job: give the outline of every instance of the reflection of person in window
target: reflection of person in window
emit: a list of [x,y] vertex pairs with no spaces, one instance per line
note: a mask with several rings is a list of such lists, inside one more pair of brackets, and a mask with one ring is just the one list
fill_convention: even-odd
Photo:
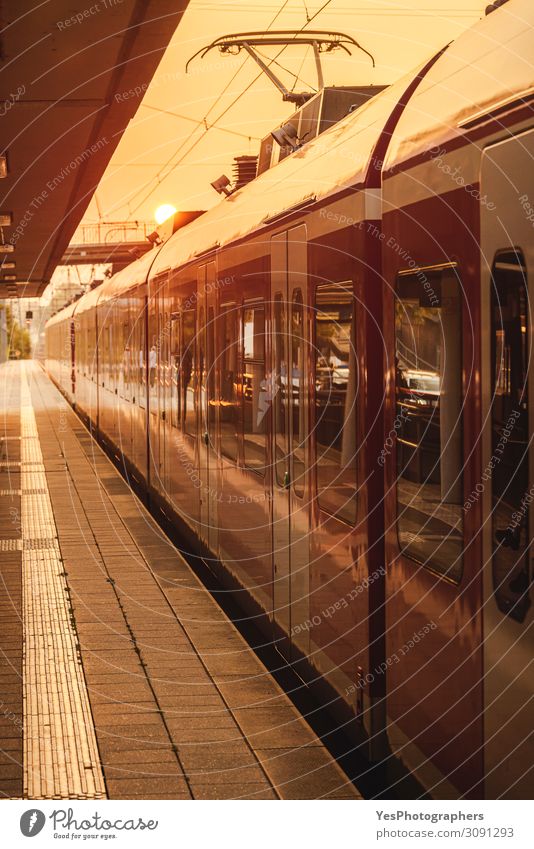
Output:
[[122,375],[124,386],[128,386],[129,382],[130,362],[130,349],[128,345],[125,346],[123,357],[123,364]]
[[156,346],[152,344],[149,354],[149,378],[150,386],[153,387],[155,383],[156,370],[157,362],[157,353]]
[[183,380],[183,397],[182,402],[184,410],[187,410],[187,391],[191,380],[193,360],[192,355],[191,346],[188,346],[184,352],[181,361],[181,365]]
[[139,381],[140,385],[143,385],[145,381],[144,374],[144,353],[142,347],[139,351]]

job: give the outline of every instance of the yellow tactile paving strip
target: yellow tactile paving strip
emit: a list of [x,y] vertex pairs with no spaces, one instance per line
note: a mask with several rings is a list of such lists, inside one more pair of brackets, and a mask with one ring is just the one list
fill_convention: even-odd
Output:
[[21,511],[23,614],[23,653],[24,799],[89,799],[106,797],[103,774],[101,769],[83,669],[79,658],[76,635],[72,619],[68,588],[65,578],[26,370],[24,365],[21,371]]

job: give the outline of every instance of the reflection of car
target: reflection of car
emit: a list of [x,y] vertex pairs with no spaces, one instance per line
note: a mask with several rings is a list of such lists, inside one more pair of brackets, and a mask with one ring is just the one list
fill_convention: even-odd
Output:
[[404,400],[410,403],[422,407],[438,407],[440,391],[440,378],[439,374],[435,372],[412,369],[401,369],[401,379],[398,392]]
[[319,391],[328,391],[332,389],[347,387],[349,372],[348,364],[339,364],[334,367],[326,366],[317,366],[316,371],[316,389]]

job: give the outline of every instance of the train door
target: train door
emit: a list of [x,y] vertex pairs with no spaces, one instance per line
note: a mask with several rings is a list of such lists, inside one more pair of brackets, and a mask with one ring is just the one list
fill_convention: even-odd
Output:
[[215,554],[217,553],[217,503],[218,481],[217,443],[218,421],[216,366],[216,265],[214,261],[198,268],[197,286],[199,310],[199,455],[200,501],[200,534],[202,542]]
[[[309,519],[306,499],[305,484],[308,397],[307,386],[306,340],[307,245],[305,225],[301,225],[272,237],[271,244],[272,349],[271,396],[273,411],[272,479],[273,509],[273,618],[278,647],[287,655],[291,657],[291,622],[307,622],[309,609],[309,564],[308,559]],[[298,646],[302,652],[301,639]]]
[[486,148],[481,161],[481,224],[483,441],[483,481],[484,527],[484,716],[486,797],[530,798],[531,790],[531,768],[534,757],[532,726],[534,683],[531,666],[534,653],[534,618],[532,578],[532,541],[534,529],[534,457],[530,436],[534,421],[534,370],[531,366],[534,282],[534,234],[530,217],[534,202],[534,177],[531,166],[534,155],[534,130]]

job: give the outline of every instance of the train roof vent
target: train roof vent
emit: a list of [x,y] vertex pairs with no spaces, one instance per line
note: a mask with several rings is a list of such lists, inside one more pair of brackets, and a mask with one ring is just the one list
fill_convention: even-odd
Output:
[[387,86],[353,86],[351,87],[325,87],[296,111],[281,127],[277,128],[261,141],[256,174],[262,173],[275,165],[291,153],[318,136],[349,113],[355,111]]
[[236,190],[241,188],[256,178],[257,171],[258,155],[242,155],[234,158],[233,171],[233,179],[235,191]]

